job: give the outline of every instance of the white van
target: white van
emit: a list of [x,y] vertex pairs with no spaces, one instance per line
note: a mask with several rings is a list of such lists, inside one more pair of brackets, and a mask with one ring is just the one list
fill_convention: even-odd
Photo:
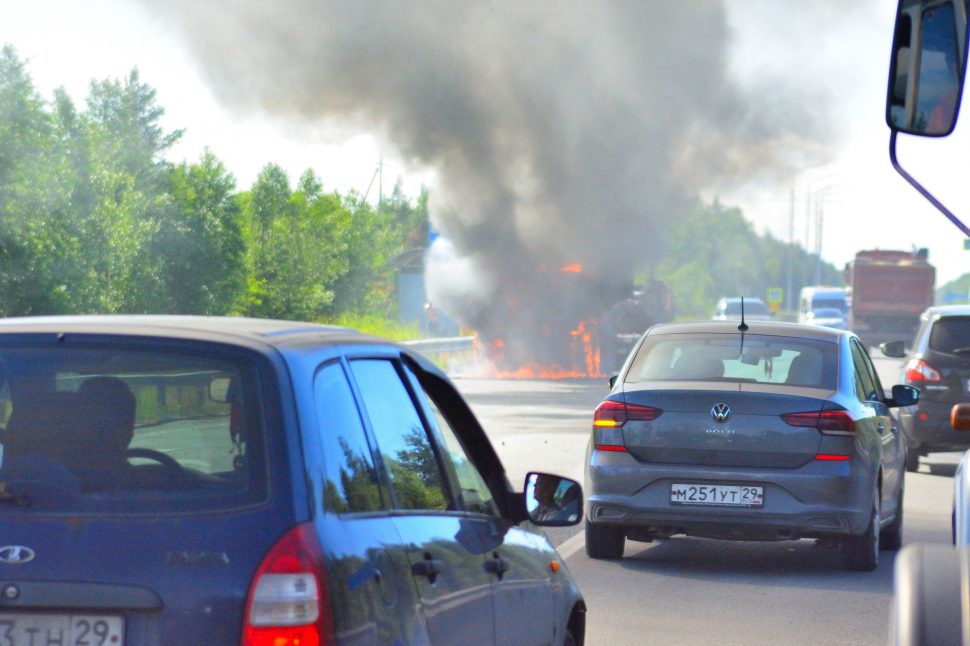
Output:
[[843,318],[847,319],[849,310],[847,292],[845,288],[835,287],[812,286],[802,288],[799,301],[798,319],[799,323],[812,323],[816,317],[812,314],[818,310],[838,310]]

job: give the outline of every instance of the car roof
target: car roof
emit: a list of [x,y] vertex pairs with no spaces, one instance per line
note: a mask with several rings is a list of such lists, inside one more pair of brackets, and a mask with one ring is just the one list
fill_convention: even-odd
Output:
[[347,328],[305,322],[237,317],[164,315],[68,315],[53,316],[20,317],[0,319],[0,335],[48,333],[55,334],[93,334],[165,337],[187,339],[219,339],[225,342],[245,344],[256,342],[277,346],[303,341],[316,343],[327,342],[386,342],[375,337]]
[[[853,336],[851,332],[813,325],[784,322],[754,320],[746,322],[748,326],[747,334],[753,334],[809,338],[837,342],[840,337],[847,336]],[[738,334],[739,321],[702,320],[659,324],[650,328],[649,335],[676,334]]]
[[970,316],[970,305],[942,305],[940,306],[934,306],[929,308],[924,312],[923,316],[927,318],[933,317],[936,318],[947,316]]
[[[742,299],[742,297],[724,297],[720,299],[720,302],[725,303],[739,303]],[[754,297],[743,297],[746,302],[763,302],[762,298]]]

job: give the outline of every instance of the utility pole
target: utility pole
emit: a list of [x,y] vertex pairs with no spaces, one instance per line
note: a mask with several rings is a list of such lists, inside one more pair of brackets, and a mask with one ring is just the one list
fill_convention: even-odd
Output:
[[379,160],[378,172],[379,190],[378,211],[379,219],[379,223],[382,227],[383,223],[382,213],[383,197],[382,184],[383,162],[383,154],[381,153]]
[[794,241],[795,190],[793,180],[790,195],[790,211],[789,234],[788,246],[786,260],[787,279],[786,290],[786,310],[790,313],[792,310],[793,270],[792,263],[792,257]]

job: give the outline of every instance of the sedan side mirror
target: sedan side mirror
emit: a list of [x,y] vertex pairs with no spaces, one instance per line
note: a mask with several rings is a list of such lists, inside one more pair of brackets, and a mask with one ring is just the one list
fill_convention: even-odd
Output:
[[905,358],[905,341],[901,340],[896,341],[881,343],[879,347],[882,353],[886,356],[892,358]]
[[582,518],[583,503],[582,490],[579,483],[570,479],[550,474],[530,472],[525,479],[525,504],[529,519],[535,524],[541,526],[568,526],[578,524]]
[[892,387],[892,399],[886,404],[891,407],[903,407],[915,405],[919,400],[920,393],[919,389],[911,386],[897,384]]
[[951,410],[951,425],[954,430],[961,431],[970,431],[970,403],[961,403],[953,406]]

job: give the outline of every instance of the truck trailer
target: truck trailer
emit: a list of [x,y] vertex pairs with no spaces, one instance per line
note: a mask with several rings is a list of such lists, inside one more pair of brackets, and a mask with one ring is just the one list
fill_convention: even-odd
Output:
[[914,251],[874,250],[859,251],[846,268],[845,279],[849,287],[850,311],[850,326],[867,344],[874,345],[884,341],[900,339],[911,340],[916,331],[920,314],[934,303],[935,269],[928,261],[928,252],[925,248]]

